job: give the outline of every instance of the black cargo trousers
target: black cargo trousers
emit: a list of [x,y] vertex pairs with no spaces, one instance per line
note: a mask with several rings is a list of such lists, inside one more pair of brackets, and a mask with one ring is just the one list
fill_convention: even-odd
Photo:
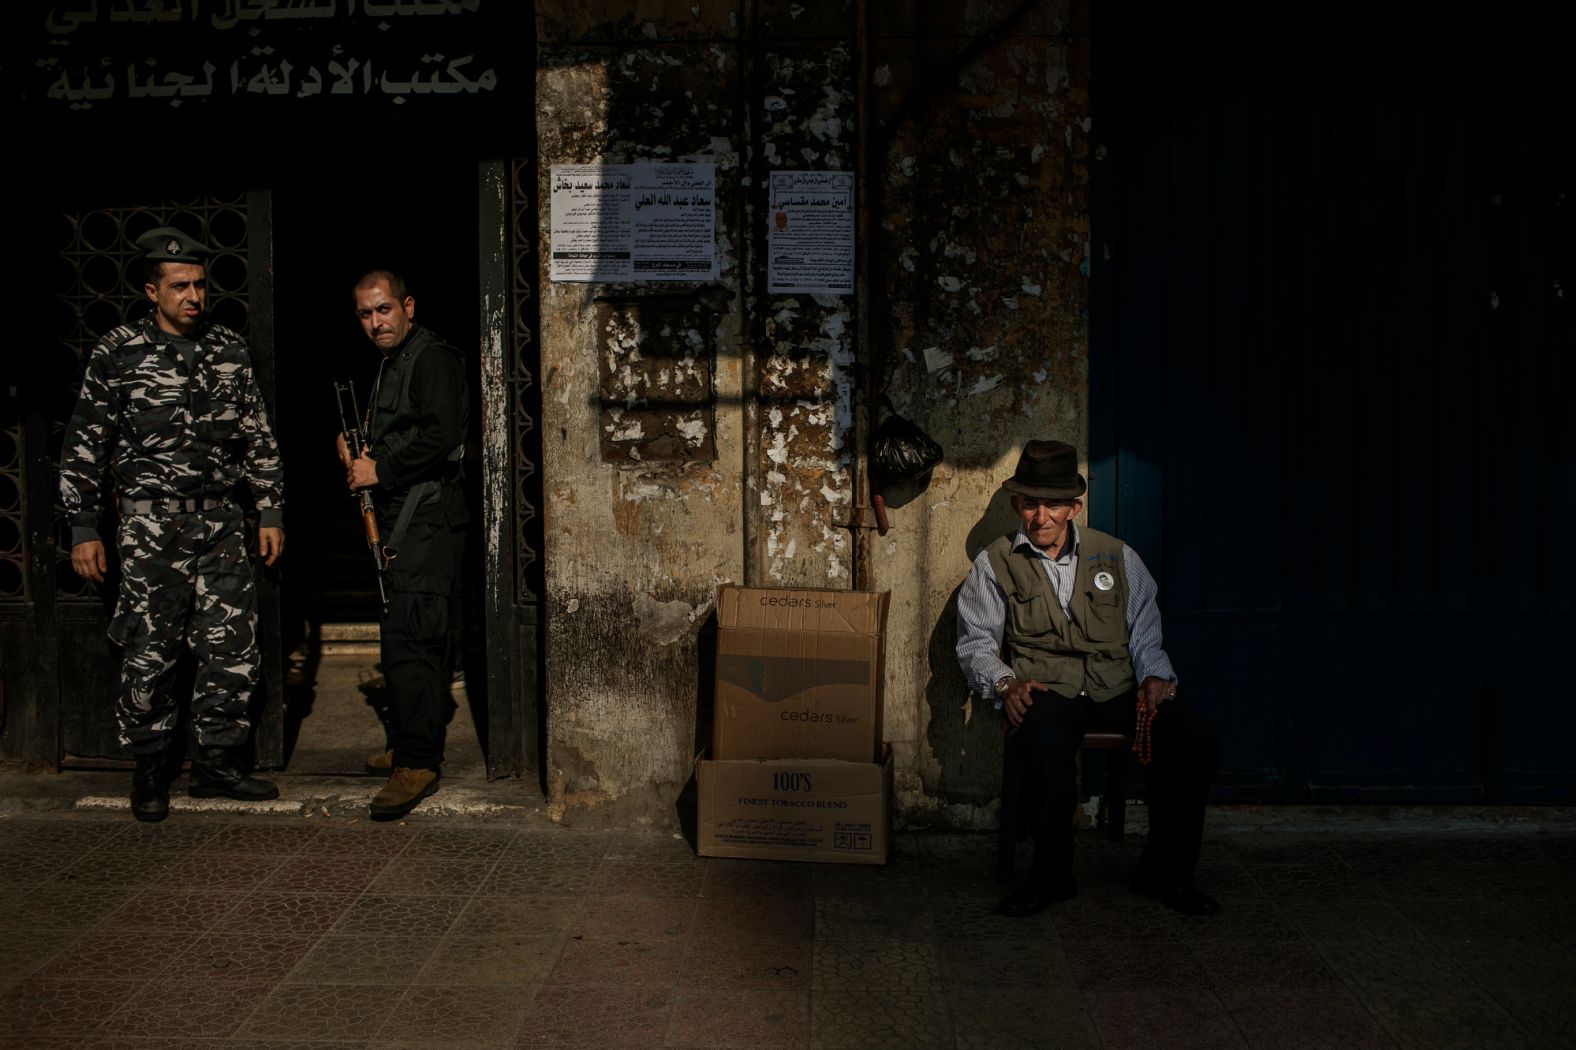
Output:
[[[463,598],[461,584],[468,515],[452,513],[451,502],[464,500],[458,483],[445,482],[439,499],[415,512],[386,575],[387,605],[380,626],[382,668],[389,697],[389,739],[395,767],[440,770],[451,707],[452,670],[460,655],[454,649],[462,636]],[[383,525],[386,537],[394,523],[392,519]]]

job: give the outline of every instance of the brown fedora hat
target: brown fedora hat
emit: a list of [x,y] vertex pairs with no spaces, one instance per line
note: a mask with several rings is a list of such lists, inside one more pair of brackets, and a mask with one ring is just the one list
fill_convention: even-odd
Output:
[[1087,483],[1078,470],[1078,456],[1075,447],[1063,442],[1037,439],[1028,441],[1024,446],[1014,475],[1002,484],[1002,488],[1011,493],[1045,499],[1073,499],[1081,497],[1087,491]]

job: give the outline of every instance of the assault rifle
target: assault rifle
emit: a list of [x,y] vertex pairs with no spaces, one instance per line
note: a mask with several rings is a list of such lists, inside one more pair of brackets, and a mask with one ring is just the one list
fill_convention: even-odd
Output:
[[[356,402],[353,381],[334,384],[344,441],[353,459],[360,459],[365,451],[365,442],[359,409]],[[384,578],[388,560],[382,544],[372,496],[368,490],[363,489],[351,495],[358,500],[367,544],[373,556],[381,603],[386,612],[388,602],[385,589]],[[349,412],[345,411],[347,397],[349,402]]]

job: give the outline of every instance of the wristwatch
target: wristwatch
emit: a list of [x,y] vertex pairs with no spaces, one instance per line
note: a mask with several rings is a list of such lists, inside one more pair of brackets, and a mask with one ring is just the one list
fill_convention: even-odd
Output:
[[994,684],[994,691],[998,697],[1003,697],[1011,684],[1017,681],[1015,675],[1009,674],[997,680]]

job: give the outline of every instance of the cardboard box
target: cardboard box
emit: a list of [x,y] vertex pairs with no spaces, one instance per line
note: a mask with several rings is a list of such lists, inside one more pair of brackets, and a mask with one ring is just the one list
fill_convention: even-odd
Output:
[[832,591],[785,588],[749,588],[724,584],[718,591],[718,639],[712,753],[717,760],[756,759],[836,759],[864,764],[881,761],[885,622],[889,596],[886,592]]
[[698,853],[703,856],[884,865],[888,854],[893,770],[891,751],[887,747],[881,763],[855,763],[832,760],[702,760],[696,763],[698,794]]

